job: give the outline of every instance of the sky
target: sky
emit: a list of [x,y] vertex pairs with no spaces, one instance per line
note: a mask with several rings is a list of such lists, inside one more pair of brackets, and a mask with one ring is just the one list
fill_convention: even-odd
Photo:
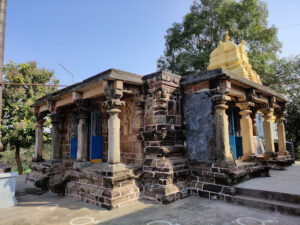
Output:
[[[142,75],[157,71],[157,59],[162,55],[165,48],[165,42],[164,38],[167,29],[171,27],[174,22],[181,22],[185,14],[189,12],[190,6],[194,0],[50,0],[8,0],[7,7],[7,13],[5,45],[5,62],[12,61],[19,63],[24,63],[30,61],[36,61],[39,67],[44,67],[55,72],[55,77],[59,79],[61,84],[69,85],[87,78],[110,68],[115,68]],[[286,57],[293,55],[300,54],[300,0],[266,0],[269,11],[269,24],[279,28],[278,36],[283,46],[281,56]],[[73,74],[75,79],[59,65],[63,66]]]

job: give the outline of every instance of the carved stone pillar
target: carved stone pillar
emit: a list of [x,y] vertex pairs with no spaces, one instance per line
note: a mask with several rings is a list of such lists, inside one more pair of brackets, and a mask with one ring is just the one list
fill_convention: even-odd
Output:
[[232,162],[233,158],[232,154],[230,150],[229,140],[228,121],[228,117],[225,111],[228,107],[225,103],[231,99],[229,96],[223,95],[217,95],[212,98],[212,99],[215,103],[216,117],[216,147],[217,151],[216,153],[217,161],[221,161]]
[[243,155],[243,159],[246,160],[251,156],[255,154],[254,142],[253,137],[253,123],[251,118],[250,115],[252,112],[249,108],[255,104],[251,102],[241,102],[243,103],[239,103],[235,104],[240,108],[240,115],[242,116],[240,120],[241,131],[242,137]]
[[277,128],[278,142],[278,154],[281,155],[287,155],[289,154],[287,150],[286,149],[286,141],[285,130],[284,123],[285,119],[283,115],[279,115],[276,120],[277,124]]
[[41,161],[42,159],[43,141],[43,124],[44,120],[41,118],[37,118],[35,125],[35,152],[34,157],[35,161]]
[[109,164],[113,164],[120,163],[120,119],[118,118],[118,114],[122,111],[116,108],[112,108],[112,109],[107,110],[110,116],[108,122],[108,162]]
[[54,114],[52,115],[51,116],[52,129],[51,132],[52,141],[51,148],[51,153],[50,157],[52,160],[55,159],[60,159],[60,134],[59,124],[61,120],[61,119],[60,115],[56,114]]
[[267,155],[267,156],[272,153],[275,153],[274,139],[273,128],[273,115],[274,109],[272,108],[267,108],[260,111],[263,113],[263,123],[264,137],[265,151],[265,155]]
[[107,99],[104,103],[105,108],[106,106],[107,112],[110,116],[108,122],[108,164],[116,164],[120,163],[120,120],[118,116],[118,114],[122,111],[120,110],[121,106],[125,104],[125,102],[120,100],[123,94],[123,85],[122,81],[114,80],[116,81],[107,81],[104,85],[105,94]]
[[87,159],[87,148],[88,130],[87,119],[88,117],[86,113],[84,112],[80,112],[78,118],[78,124],[77,128],[78,138],[77,157],[77,160],[80,161],[86,161]]

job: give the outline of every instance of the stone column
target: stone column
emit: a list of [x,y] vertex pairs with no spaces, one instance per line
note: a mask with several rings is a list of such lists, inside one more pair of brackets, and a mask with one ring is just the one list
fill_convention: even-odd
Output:
[[52,115],[51,116],[52,129],[51,132],[52,141],[51,148],[51,154],[50,156],[51,160],[56,159],[60,159],[60,143],[59,130],[60,116],[56,114],[54,114]]
[[274,109],[272,108],[267,108],[260,111],[263,113],[263,127],[264,133],[265,155],[268,156],[273,153],[275,153],[274,139],[273,128],[273,115]]
[[43,124],[44,120],[40,118],[37,118],[35,125],[35,152],[34,157],[35,161],[41,161],[42,159],[43,141]]
[[113,164],[120,163],[120,119],[118,118],[118,114],[122,111],[116,108],[114,108],[112,109],[107,110],[110,116],[108,122],[108,162],[109,164]]
[[125,102],[120,100],[123,94],[123,82],[118,80],[114,80],[116,81],[106,81],[104,84],[105,96],[106,94],[107,101],[104,102],[104,105],[107,110],[107,112],[110,116],[108,122],[108,164],[116,164],[120,163],[120,120],[117,115],[121,112],[120,107],[125,104]]
[[216,141],[217,157],[217,161],[220,162],[224,161],[225,162],[232,162],[233,158],[232,154],[230,150],[229,140],[228,121],[228,117],[225,111],[228,107],[226,104],[227,100],[228,101],[232,99],[228,96],[224,95],[217,95],[212,98],[212,99],[215,103],[215,107],[216,113],[215,115],[216,119]]
[[80,112],[78,118],[79,119],[77,128],[78,138],[77,156],[77,160],[80,161],[86,161],[88,156],[87,154],[87,150],[88,132],[87,120],[88,116],[84,112]]
[[250,115],[252,112],[249,108],[255,104],[251,102],[242,102],[236,104],[240,109],[240,115],[242,116],[240,120],[241,132],[242,137],[243,155],[243,160],[247,160],[253,155],[255,155],[254,141],[253,138],[253,123],[251,118]]
[[281,155],[287,155],[289,154],[286,149],[286,141],[285,130],[284,123],[285,119],[283,115],[281,115],[276,119],[277,125],[278,143],[278,154]]

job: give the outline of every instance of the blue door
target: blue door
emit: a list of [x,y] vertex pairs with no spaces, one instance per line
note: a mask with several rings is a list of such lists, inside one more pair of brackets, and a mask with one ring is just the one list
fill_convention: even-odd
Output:
[[235,128],[234,119],[234,111],[231,107],[231,109],[229,109],[228,122],[229,120],[229,139],[230,149],[233,154],[234,159],[237,159],[236,144]]
[[103,157],[103,142],[104,142],[102,134],[102,128],[103,120],[101,111],[92,111],[91,114],[91,149],[90,158],[91,162],[101,162]]
[[71,147],[70,158],[72,159],[76,159],[77,157],[77,148],[78,144],[77,127],[77,123],[74,115],[71,120],[70,127],[70,137],[71,143],[70,141]]
[[242,136],[238,136],[237,138],[236,136],[236,149],[237,157],[239,157],[243,156],[243,149],[242,140]]

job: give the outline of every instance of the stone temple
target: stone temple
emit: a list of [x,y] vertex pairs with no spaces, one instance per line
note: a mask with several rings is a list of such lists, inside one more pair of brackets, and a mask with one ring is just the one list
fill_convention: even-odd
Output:
[[[224,42],[220,41],[219,46],[211,53],[208,71],[202,73],[184,76],[162,71],[143,76],[114,69],[107,70],[83,81],[40,98],[32,105],[36,119],[36,141],[34,158],[31,166],[32,170],[25,181],[34,183],[37,187],[89,203],[111,209],[142,198],[164,203],[169,203],[181,198],[193,195],[229,201],[235,193],[234,185],[245,180],[260,176],[268,176],[270,168],[275,166],[284,167],[293,163],[293,159],[286,149],[286,142],[284,124],[285,109],[287,101],[285,97],[271,89],[262,85],[260,77],[250,66],[243,41],[238,47],[227,35]],[[46,117],[51,117],[52,125],[52,144],[50,160],[43,160],[43,122]]]

